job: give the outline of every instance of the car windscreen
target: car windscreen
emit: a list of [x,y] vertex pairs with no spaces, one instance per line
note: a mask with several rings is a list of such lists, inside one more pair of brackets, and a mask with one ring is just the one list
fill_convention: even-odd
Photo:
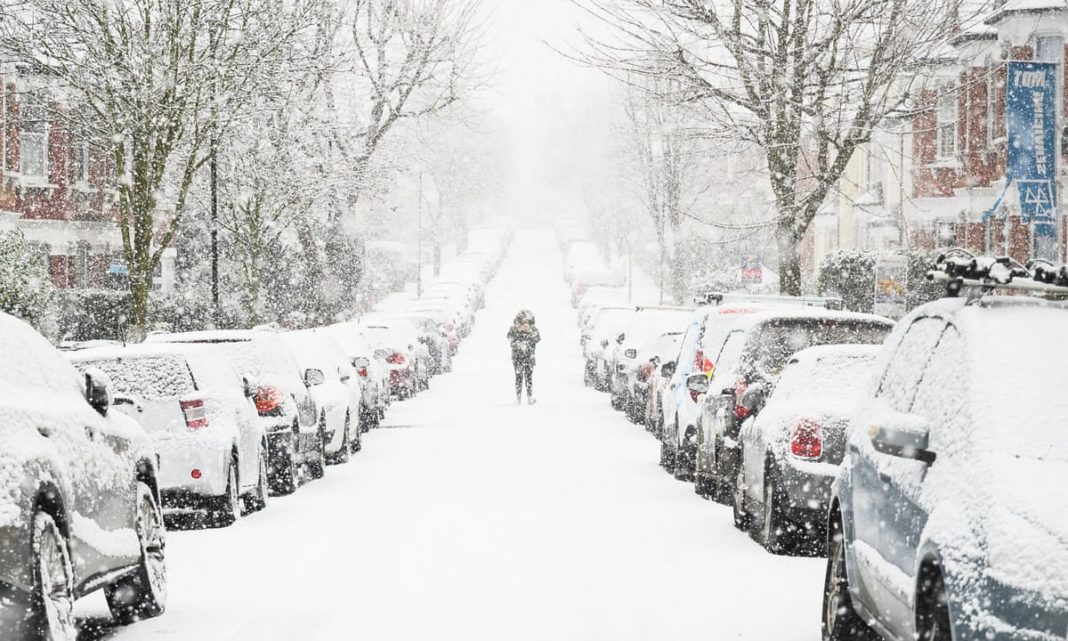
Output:
[[683,332],[689,324],[693,314],[692,310],[677,310],[643,309],[638,311],[625,331],[627,343],[634,345],[642,345],[654,339],[665,332]]
[[105,372],[111,379],[114,391],[120,394],[133,395],[145,400],[154,400],[184,396],[197,390],[189,369],[183,357],[175,355],[160,355],[158,356],[141,356],[81,361],[75,363],[78,368],[96,367]]

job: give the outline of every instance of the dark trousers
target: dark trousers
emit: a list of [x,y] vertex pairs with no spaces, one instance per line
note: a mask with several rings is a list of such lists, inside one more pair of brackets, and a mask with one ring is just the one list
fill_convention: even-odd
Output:
[[520,397],[525,387],[528,398],[532,396],[533,380],[533,362],[517,360],[513,362],[515,373],[515,387],[517,397]]

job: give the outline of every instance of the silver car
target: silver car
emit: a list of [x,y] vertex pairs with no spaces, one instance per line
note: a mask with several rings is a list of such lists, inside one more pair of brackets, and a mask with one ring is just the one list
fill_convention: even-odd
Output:
[[72,610],[74,600],[102,588],[115,620],[125,623],[162,614],[167,599],[167,576],[164,558],[164,528],[159,507],[156,458],[146,433],[131,419],[113,410],[110,380],[97,369],[79,374],[45,339],[21,321],[0,312],[0,431],[0,640],[73,638],[77,635]]

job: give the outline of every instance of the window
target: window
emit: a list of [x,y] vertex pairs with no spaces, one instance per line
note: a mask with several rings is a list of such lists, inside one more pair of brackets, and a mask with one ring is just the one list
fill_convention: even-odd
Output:
[[993,148],[998,137],[996,129],[998,116],[998,92],[1001,84],[999,80],[999,76],[996,65],[988,65],[986,69],[986,93],[985,120],[986,140],[988,148]]
[[44,99],[36,94],[29,93],[23,99],[20,105],[21,125],[19,143],[20,171],[24,177],[40,179],[47,182],[49,175],[48,143],[49,133],[49,121]]
[[963,447],[966,443],[965,432],[969,423],[968,416],[969,409],[967,383],[968,376],[963,339],[957,330],[950,325],[943,334],[924,373],[910,412],[925,418],[931,433],[931,445],[936,452],[944,454],[947,449]]
[[892,409],[898,412],[907,413],[910,409],[924,370],[944,327],[943,321],[926,317],[915,320],[896,348],[881,380],[877,396],[885,400]]
[[939,221],[935,223],[936,239],[938,246],[943,247],[952,247],[957,245],[957,229],[955,223],[948,221]]
[[87,142],[79,142],[74,145],[73,152],[74,156],[72,165],[74,173],[73,180],[75,183],[88,184],[90,176],[90,148]]
[[937,128],[937,158],[942,160],[954,158],[956,153],[956,131],[958,114],[956,88],[954,82],[950,81],[941,84],[938,88],[936,110]]

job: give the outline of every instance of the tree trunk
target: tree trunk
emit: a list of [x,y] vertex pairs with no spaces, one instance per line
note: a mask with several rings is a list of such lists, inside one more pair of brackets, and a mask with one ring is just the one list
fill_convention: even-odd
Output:
[[147,276],[141,273],[137,263],[129,266],[129,275],[131,295],[131,313],[129,338],[134,341],[141,341],[147,333],[148,298],[151,288],[151,272]]
[[780,293],[783,295],[798,296],[802,295],[801,242],[801,238],[794,232],[790,223],[778,225],[776,232],[779,260]]

